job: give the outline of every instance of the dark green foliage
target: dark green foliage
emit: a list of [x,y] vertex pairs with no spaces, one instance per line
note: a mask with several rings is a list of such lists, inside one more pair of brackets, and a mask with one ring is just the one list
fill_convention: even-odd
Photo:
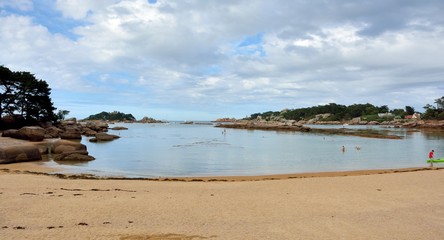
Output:
[[443,97],[436,99],[435,98],[435,103],[437,106],[435,107],[439,110],[444,110],[444,95]]
[[415,113],[415,109],[414,108],[410,106],[406,106],[405,109],[407,115],[413,115]]
[[328,113],[332,115],[320,120],[329,121],[336,121],[351,120],[351,119],[363,116],[369,116],[370,119],[378,119],[378,121],[383,121],[389,119],[379,119],[378,113],[388,113],[389,109],[387,105],[385,105],[378,107],[373,105],[369,103],[365,104],[355,104],[348,106],[332,103],[329,104],[311,107],[288,110],[281,112],[274,112],[256,113],[251,115],[248,119],[256,119],[259,115],[263,118],[267,118],[271,113],[275,116],[280,116],[288,120],[306,120],[310,119],[315,118],[316,115]]
[[[394,109],[390,111],[395,117],[403,119],[406,115],[408,115],[404,109]],[[413,114],[408,114],[411,115]]]
[[381,117],[377,114],[373,115],[366,115],[361,117],[362,120],[365,121],[376,121],[381,123],[382,122],[386,121],[390,121],[394,119],[394,116],[381,116]]
[[426,110],[422,118],[426,120],[444,120],[444,95],[443,97],[436,99],[435,100],[436,107],[430,104],[428,104],[423,108]]
[[253,114],[248,118],[251,119],[257,119],[258,116],[260,116],[264,119],[271,118],[269,117],[275,116],[279,116],[280,114],[280,112],[277,112],[269,111],[267,112],[261,113],[257,113]]
[[45,81],[36,79],[34,75],[28,72],[13,72],[4,66],[0,66],[0,117],[6,117],[13,118],[15,123],[20,122],[18,125],[33,125],[42,122],[52,122],[56,120],[53,104],[50,97],[51,90]]
[[103,112],[93,115],[91,115],[87,118],[84,120],[96,120],[115,121],[134,121],[136,120],[134,116],[131,114],[127,114],[116,111],[112,112],[107,112],[103,111]]
[[56,115],[57,118],[60,122],[60,120],[64,120],[66,116],[71,112],[67,110],[59,110]]

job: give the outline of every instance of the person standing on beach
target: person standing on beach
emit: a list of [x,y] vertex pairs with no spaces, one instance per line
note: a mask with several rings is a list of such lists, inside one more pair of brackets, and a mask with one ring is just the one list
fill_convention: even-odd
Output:
[[434,150],[431,150],[429,153],[429,159],[433,159],[434,157]]
[[433,167],[433,161],[432,161],[434,157],[434,150],[431,150],[429,153],[430,167]]

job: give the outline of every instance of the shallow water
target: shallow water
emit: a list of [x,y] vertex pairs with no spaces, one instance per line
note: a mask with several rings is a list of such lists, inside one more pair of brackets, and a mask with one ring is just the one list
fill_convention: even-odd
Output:
[[[126,126],[129,130],[114,131],[110,129],[109,133],[118,135],[122,138],[110,142],[98,143],[91,143],[84,137],[81,142],[87,146],[90,154],[97,159],[91,162],[70,164],[50,161],[46,164],[53,166],[61,167],[63,172],[80,173],[90,173],[98,175],[134,177],[156,177],[256,175],[315,172],[416,167],[427,166],[425,161],[430,150],[434,148],[436,157],[444,156],[444,135],[440,133],[430,133],[410,131],[403,129],[389,129],[392,133],[405,137],[401,140],[380,139],[295,132],[285,132],[232,129],[215,128],[211,125],[191,125],[175,123],[165,124],[117,124],[109,126]],[[317,127],[339,127],[343,126],[313,126]],[[345,153],[340,149],[345,146]],[[377,129],[383,129],[379,127],[370,127]]]

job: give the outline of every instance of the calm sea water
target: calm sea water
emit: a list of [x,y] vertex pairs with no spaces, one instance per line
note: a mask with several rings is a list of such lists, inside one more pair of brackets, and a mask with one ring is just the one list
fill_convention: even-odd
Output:
[[[391,129],[395,134],[403,136],[403,140],[375,139],[358,137],[329,135],[295,132],[287,132],[229,129],[216,128],[211,125],[190,125],[175,123],[168,124],[117,124],[109,126],[126,126],[129,130],[114,131],[110,129],[109,133],[118,135],[122,138],[110,142],[98,143],[91,143],[84,137],[81,142],[86,145],[89,152],[96,160],[84,163],[67,163],[50,161],[46,164],[63,168],[63,172],[80,173],[91,173],[96,175],[138,177],[218,176],[255,175],[353,170],[399,168],[427,166],[425,161],[431,148],[435,150],[435,156],[439,157],[444,156],[444,135],[440,133],[413,132],[402,129]],[[334,126],[315,126],[319,127],[336,127]],[[340,149],[345,146],[345,153]],[[360,151],[355,147],[360,146]]]

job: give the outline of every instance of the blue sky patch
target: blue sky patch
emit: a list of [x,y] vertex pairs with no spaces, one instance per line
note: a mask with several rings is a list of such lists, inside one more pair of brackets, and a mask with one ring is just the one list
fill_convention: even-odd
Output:
[[241,55],[245,55],[250,56],[254,55],[259,54],[260,57],[265,57],[266,53],[262,46],[264,33],[257,33],[257,34],[245,37],[237,46],[235,50],[236,54]]

